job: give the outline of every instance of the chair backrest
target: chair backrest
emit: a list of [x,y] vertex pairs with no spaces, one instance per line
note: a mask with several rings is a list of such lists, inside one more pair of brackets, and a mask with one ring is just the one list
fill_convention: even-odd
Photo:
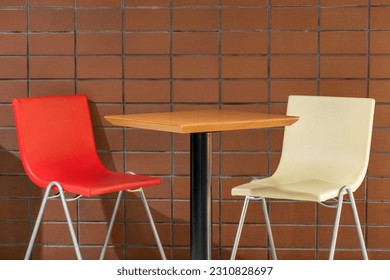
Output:
[[287,114],[301,117],[298,121],[290,127],[286,127],[283,141],[282,156],[275,176],[291,176],[297,178],[310,178],[348,185],[354,190],[358,188],[363,180],[368,166],[374,113],[375,101],[369,98],[355,98],[312,96],[289,96]]
[[92,127],[87,99],[85,95],[67,95],[65,96],[35,97],[29,98],[18,98],[13,100],[13,106],[20,153],[21,160],[28,176],[34,183],[41,187],[46,187],[46,184],[52,180],[58,180],[57,176],[61,175],[65,172],[81,172],[86,169],[104,168],[97,156]]

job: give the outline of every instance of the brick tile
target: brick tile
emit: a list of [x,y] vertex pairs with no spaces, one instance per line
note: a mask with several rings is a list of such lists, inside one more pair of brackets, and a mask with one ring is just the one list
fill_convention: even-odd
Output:
[[370,249],[384,249],[389,247],[389,241],[388,237],[390,233],[390,227],[386,226],[369,226],[367,229],[367,248]]
[[109,1],[101,0],[92,0],[94,1],[88,0],[78,0],[77,3],[77,7],[121,7],[122,1],[120,0],[113,0]]
[[218,57],[197,56],[191,57],[184,56],[182,57],[173,57],[173,65],[172,74],[173,78],[218,78]]
[[77,10],[77,30],[86,30],[88,31],[93,30],[114,30],[118,31],[122,29],[122,11],[118,9],[93,9],[89,10]]
[[389,182],[390,184],[390,179],[388,178],[369,178],[368,181],[368,189],[367,187],[368,193],[368,199],[373,200],[386,200],[390,199],[390,192],[388,188]]
[[315,78],[317,75],[317,58],[313,56],[275,56],[271,58],[270,72],[271,78]]
[[271,54],[313,54],[317,53],[317,33],[313,32],[271,32]]
[[385,78],[389,76],[390,72],[390,71],[387,66],[390,61],[390,57],[382,56],[371,56],[370,61],[370,77],[373,78]]
[[0,237],[0,242],[4,244],[5,243],[14,243],[12,244],[21,243],[25,243],[29,240],[30,236],[30,226],[28,222],[18,223],[13,222],[11,223],[2,223],[2,233]]
[[[241,0],[239,3],[240,6],[254,6],[267,5],[267,0]],[[235,6],[237,5],[237,1],[235,0],[222,0],[222,6]]]
[[[83,199],[79,201],[79,206],[78,213],[80,221],[109,221],[111,218],[112,212],[114,208],[115,202],[116,199],[97,199]],[[123,203],[122,201],[116,217],[116,221],[123,221]]]
[[213,102],[217,103],[219,99],[219,85],[217,81],[211,80],[195,81],[179,80],[173,82],[173,98],[174,102]]
[[77,57],[77,74],[78,78],[122,78],[122,61],[121,57]]
[[24,34],[0,34],[0,41],[2,42],[0,45],[0,55],[26,55],[27,53],[27,36]]
[[126,130],[126,151],[170,151],[171,147],[171,135],[168,133],[155,131],[145,130],[132,129],[130,130]]
[[[368,1],[366,0],[343,0],[342,4],[345,5],[366,5]],[[321,3],[322,6],[329,6],[340,5],[339,1],[337,0],[323,0]]]
[[279,224],[315,224],[316,220],[316,204],[309,202],[293,202],[289,201],[287,202],[283,201],[283,202],[272,201],[270,204],[270,218],[272,223]]
[[125,77],[128,78],[169,78],[170,74],[170,60],[168,56],[155,56],[157,57],[149,56],[135,56],[133,57],[129,56],[125,58]]
[[42,96],[63,95],[71,95],[75,93],[75,85],[74,81],[52,80],[33,80],[35,81],[30,81],[30,96]]
[[379,203],[375,202],[369,202],[368,205],[367,214],[368,212],[367,223],[369,224],[378,225],[389,224],[389,220],[390,220],[388,213],[390,212],[390,203],[380,202]]
[[0,179],[0,186],[1,184],[0,193],[0,197],[17,197],[21,198],[24,197],[28,197],[32,195],[31,190],[31,186],[30,182],[27,177],[28,176],[1,176]]
[[74,248],[69,245],[67,246],[69,247],[58,246],[58,247],[36,246],[35,246],[33,251],[32,254],[32,259],[41,260],[76,260],[76,257]]
[[125,30],[142,30],[147,31],[145,30],[153,31],[151,30],[157,31],[170,30],[170,9],[126,9],[125,12]]
[[372,31],[370,34],[370,53],[375,54],[388,54],[390,51],[390,32],[384,31]]
[[27,59],[24,57],[0,57],[0,77],[3,79],[22,78],[22,79],[27,77]]
[[26,0],[3,0],[0,4],[0,6],[25,6],[26,4]]
[[115,115],[122,114],[123,112],[122,106],[118,105],[99,105],[94,103],[90,103],[89,107],[93,126],[112,126],[109,122],[104,119],[104,116],[109,115]]
[[54,9],[34,9],[30,11],[30,26],[29,24],[30,31],[74,31],[74,13],[73,9],[58,9],[60,10]]
[[27,27],[26,21],[25,19],[27,14],[26,10],[0,10],[0,30],[5,31],[25,31]]
[[25,81],[0,81],[0,102],[11,102],[13,98],[22,97],[26,97],[27,95],[27,82]]
[[30,34],[29,39],[29,51],[31,55],[74,55],[74,38],[73,34]]
[[367,82],[364,80],[342,80],[336,79],[338,80],[320,80],[320,95],[329,96],[335,96],[356,97],[366,97]]
[[241,153],[237,154],[222,154],[222,175],[254,175],[258,176],[262,175],[267,174],[267,156],[264,154],[249,154]]
[[77,36],[77,55],[97,55],[101,54],[109,55],[122,54],[122,38],[121,34],[113,33],[78,33]]
[[128,7],[148,6],[159,7],[169,7],[170,5],[170,0],[125,0],[125,6]]
[[[360,245],[355,226],[340,226],[338,234],[337,241],[336,250],[344,248],[349,249],[355,248],[360,249]],[[321,248],[330,248],[332,238],[333,230],[333,226],[319,226],[318,236],[319,246]]]
[[125,80],[125,102],[136,103],[151,103],[164,102],[166,103],[170,101],[170,82],[167,80]]
[[354,31],[352,32],[322,32],[320,35],[320,50],[321,54],[365,54],[367,51],[367,36],[366,32]]
[[271,29],[276,30],[313,30],[317,29],[317,8],[312,8],[308,7],[302,8],[282,8],[276,7],[271,10],[271,16],[272,20],[271,25]]
[[363,57],[357,56],[330,56],[328,57],[322,57],[321,60],[320,73],[322,78],[365,78],[367,74],[367,58],[362,56]]
[[28,211],[28,201],[26,200],[17,200],[5,199],[1,201],[0,208],[0,219],[3,220],[28,220],[29,216]]
[[175,7],[186,6],[215,6],[219,5],[218,0],[181,0],[177,0],[173,2],[173,6]]
[[385,105],[379,104],[377,104],[375,109],[374,126],[379,128],[379,127],[383,128],[390,127],[390,121],[388,117],[388,112],[389,108],[388,105],[384,104]]
[[262,30],[267,29],[267,21],[268,17],[266,8],[243,8],[245,9],[239,8],[222,8],[222,30]]
[[263,32],[222,32],[222,41],[221,50],[222,54],[266,54],[267,52],[268,37],[267,33]]
[[223,151],[267,151],[267,132],[264,128],[259,130],[231,131],[227,131],[222,133],[222,147]]
[[23,260],[24,258],[27,247],[28,246],[21,245],[23,246],[15,245],[9,245],[7,246],[5,245],[0,248],[0,259],[3,260]]
[[218,30],[219,21],[218,20],[218,9],[175,9],[173,12],[173,30],[177,31],[194,30]]
[[126,154],[127,168],[138,174],[151,175],[164,175],[171,174],[171,161],[170,154],[164,153],[147,153],[149,154],[137,153]]
[[390,29],[390,23],[387,19],[389,18],[390,14],[390,7],[372,7],[370,10],[370,28],[373,30],[386,30]]
[[32,7],[47,7],[51,6],[56,7],[73,7],[74,3],[74,1],[72,0],[30,0],[28,4]]
[[149,104],[145,106],[145,105],[136,104],[134,105],[126,105],[124,114],[130,114],[134,113],[135,114],[140,113],[144,113],[163,112],[168,112],[171,110],[170,109],[169,105],[161,104]]
[[222,80],[222,102],[226,103],[247,102],[266,102],[267,98],[267,82],[264,80]]
[[218,34],[214,32],[173,32],[173,45],[172,50],[173,54],[218,54]]
[[390,131],[386,130],[374,130],[372,136],[372,140],[371,151],[374,152],[390,152]]
[[315,245],[315,226],[307,225],[309,226],[284,225],[278,226],[280,225],[272,225],[272,229],[275,243],[276,247],[299,248],[313,248]]
[[157,32],[150,33],[150,32],[146,33],[140,32],[134,32],[132,33],[126,33],[124,39],[125,37],[125,54],[144,54],[146,55],[151,54],[170,54],[170,37],[169,33]]
[[[367,28],[368,16],[368,8],[354,8],[344,7],[342,8],[322,8],[320,16],[321,18],[320,27],[321,29],[338,30],[359,30]],[[348,13],[348,17],[344,16]]]
[[[167,201],[157,201],[148,199],[148,203],[153,219],[155,223],[166,222],[170,222],[171,218],[171,202],[166,200]],[[141,200],[127,200],[126,203],[126,221],[131,222],[140,222],[149,223],[149,220]]]
[[[126,233],[126,238],[128,246],[137,246],[137,247],[146,245],[155,247],[156,243],[149,223],[143,224],[136,224],[127,224]],[[163,246],[167,246],[171,244],[170,239],[171,230],[169,224],[156,224],[157,231],[159,235],[161,242]],[[157,251],[157,246],[156,249]]]
[[[22,164],[19,159],[19,154],[14,152],[2,151],[0,151],[0,162],[7,162],[6,166],[5,164],[4,164],[0,166],[0,173],[24,173],[24,170]],[[1,113],[1,109],[0,107],[0,111]]]
[[47,78],[55,79],[60,78],[74,78],[75,73],[74,68],[74,57],[69,57],[61,56],[53,57],[30,57],[29,61],[30,69],[30,78],[36,79]]
[[[96,244],[100,246],[104,243],[108,228],[108,224],[84,223],[80,223],[79,228],[79,244],[81,245],[86,244],[90,245],[92,244]],[[113,227],[111,235],[109,241],[108,245],[119,244],[123,244],[125,240],[124,239],[124,224],[115,223]]]
[[267,58],[262,56],[261,57],[237,56],[230,57],[222,57],[222,78],[263,78],[267,77]]

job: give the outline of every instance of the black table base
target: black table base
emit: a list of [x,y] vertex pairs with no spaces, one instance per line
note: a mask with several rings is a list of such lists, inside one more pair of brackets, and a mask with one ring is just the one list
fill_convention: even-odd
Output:
[[191,170],[191,205],[190,214],[191,224],[190,228],[191,260],[207,260],[211,259],[212,239],[211,235],[212,231],[212,208],[211,186],[212,174],[212,156],[211,133],[192,133],[190,136]]

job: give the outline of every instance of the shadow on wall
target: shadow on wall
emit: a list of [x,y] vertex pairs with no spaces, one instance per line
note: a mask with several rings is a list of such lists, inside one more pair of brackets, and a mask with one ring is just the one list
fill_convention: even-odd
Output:
[[30,207],[32,192],[32,185],[24,173],[22,165],[20,161],[18,152],[7,151],[3,146],[0,146],[0,259],[23,259],[26,247],[26,243],[29,237],[30,227]]

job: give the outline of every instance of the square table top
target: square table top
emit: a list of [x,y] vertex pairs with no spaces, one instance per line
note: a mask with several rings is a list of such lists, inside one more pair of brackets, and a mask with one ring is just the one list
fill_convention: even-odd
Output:
[[105,119],[114,125],[119,126],[129,127],[169,132],[179,133],[183,134],[190,133],[213,132],[247,129],[264,128],[288,126],[297,121],[300,117],[274,114],[241,111],[225,110],[204,110],[182,111],[154,113],[115,115],[105,116]]

